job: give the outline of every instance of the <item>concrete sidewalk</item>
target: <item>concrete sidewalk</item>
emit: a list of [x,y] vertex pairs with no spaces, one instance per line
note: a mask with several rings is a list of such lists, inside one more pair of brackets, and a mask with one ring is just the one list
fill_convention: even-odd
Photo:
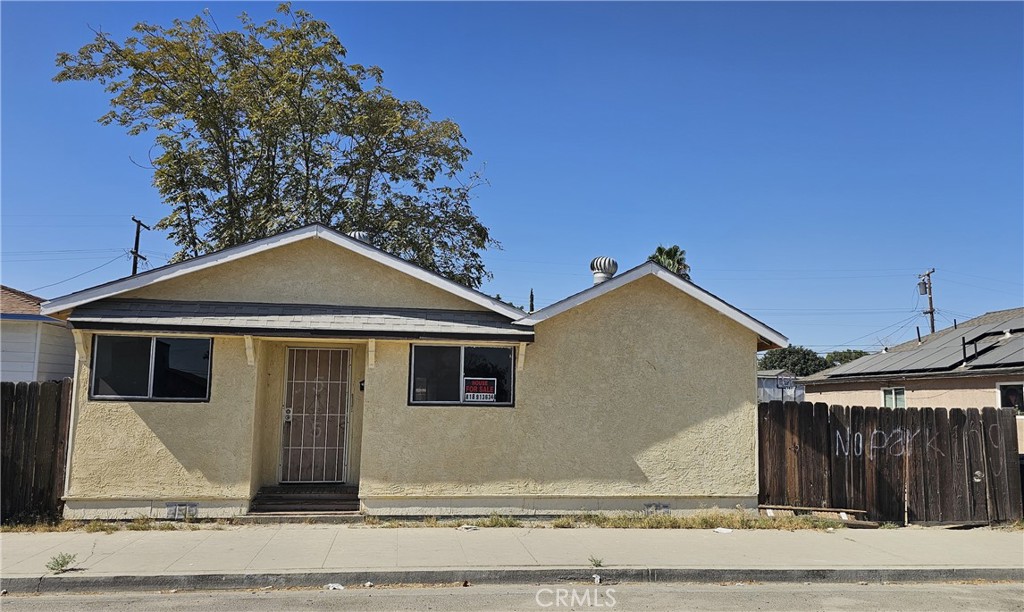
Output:
[[[958,531],[934,529],[795,531],[630,530],[612,529],[492,528],[464,531],[453,528],[376,528],[346,525],[277,525],[269,526],[232,526],[219,530],[207,528],[194,531],[122,531],[111,533],[7,533],[0,535],[0,579],[10,592],[182,588],[242,588],[272,586],[321,586],[326,583],[394,583],[588,581],[595,572],[607,580],[638,581],[930,581],[972,579],[1024,581],[1024,533],[983,529]],[[53,576],[44,565],[58,553],[76,554],[75,571]]]

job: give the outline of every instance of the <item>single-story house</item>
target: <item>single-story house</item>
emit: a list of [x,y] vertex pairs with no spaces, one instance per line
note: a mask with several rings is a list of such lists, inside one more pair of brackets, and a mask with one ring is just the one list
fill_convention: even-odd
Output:
[[4,382],[24,382],[58,380],[73,375],[75,349],[71,332],[66,321],[42,315],[40,309],[43,298],[0,284],[0,379]]
[[914,407],[977,408],[993,406],[1017,410],[1018,438],[1024,448],[1024,361],[1024,307],[988,313],[916,339],[800,379],[805,388],[806,401],[832,404],[891,407]]
[[785,369],[757,370],[757,402],[784,401],[805,401],[803,385],[796,382],[795,374]]
[[616,276],[613,261],[600,257],[592,263],[595,285],[537,312],[527,313],[324,226],[312,225],[84,290],[44,303],[43,312],[70,323],[76,343],[76,371],[65,507],[67,518],[124,518],[188,514],[211,517],[245,514],[262,491],[295,496],[332,489],[351,493],[363,513],[381,515],[553,514],[580,511],[640,511],[653,507],[678,512],[713,506],[757,505],[755,352],[788,344],[784,336],[708,292],[651,262]]

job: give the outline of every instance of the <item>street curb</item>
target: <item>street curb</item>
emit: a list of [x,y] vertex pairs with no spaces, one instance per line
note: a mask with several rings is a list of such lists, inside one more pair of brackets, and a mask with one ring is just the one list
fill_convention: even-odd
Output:
[[370,581],[376,585],[397,584],[435,584],[468,582],[472,584],[526,584],[593,583],[593,574],[599,574],[603,584],[622,582],[641,583],[734,583],[738,582],[815,583],[899,582],[918,583],[984,580],[1024,582],[1024,567],[1020,568],[792,569],[736,568],[721,569],[703,568],[535,568],[362,571],[358,570],[270,573],[247,573],[79,576],[70,574],[35,577],[0,578],[0,585],[10,593],[49,593],[74,592],[244,589],[305,587],[322,588],[325,584],[360,585]]

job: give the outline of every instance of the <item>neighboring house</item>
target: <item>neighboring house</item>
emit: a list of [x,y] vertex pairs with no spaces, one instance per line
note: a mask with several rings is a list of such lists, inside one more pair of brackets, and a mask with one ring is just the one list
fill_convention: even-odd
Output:
[[1024,409],[1024,307],[988,313],[909,342],[800,379],[805,386],[807,401],[846,405],[897,407],[930,407],[961,408],[993,406],[1017,410],[1018,438],[1024,447]]
[[7,382],[45,381],[59,379],[73,375],[75,349],[72,335],[65,321],[40,314],[40,305],[45,299],[0,284],[0,380]]
[[530,315],[326,227],[313,225],[71,294],[45,303],[44,312],[71,322],[78,353],[65,516],[75,518],[161,516],[184,512],[226,517],[247,512],[255,496],[350,491],[365,514],[547,514],[585,510],[640,511],[652,507],[681,511],[714,506],[756,505],[758,489],[756,459],[755,352],[787,345],[787,338],[711,294],[650,262],[614,277],[613,261],[596,266],[594,286]]
[[782,401],[805,401],[805,390],[803,385],[796,382],[796,377],[792,372],[782,369],[757,371],[757,402]]

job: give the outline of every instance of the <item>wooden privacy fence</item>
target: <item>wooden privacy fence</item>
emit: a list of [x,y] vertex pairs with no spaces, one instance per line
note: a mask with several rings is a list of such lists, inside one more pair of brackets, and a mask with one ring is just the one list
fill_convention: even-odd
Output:
[[62,382],[0,383],[0,394],[2,398],[0,450],[2,454],[0,480],[0,519],[4,523],[42,518],[58,517],[62,511],[68,434],[70,421],[71,378],[65,378]]
[[758,405],[760,505],[851,509],[866,511],[868,520],[919,523],[957,523],[1014,521],[1022,518],[1022,493],[1014,411],[1004,409],[886,408],[830,406],[820,403],[775,401]]

